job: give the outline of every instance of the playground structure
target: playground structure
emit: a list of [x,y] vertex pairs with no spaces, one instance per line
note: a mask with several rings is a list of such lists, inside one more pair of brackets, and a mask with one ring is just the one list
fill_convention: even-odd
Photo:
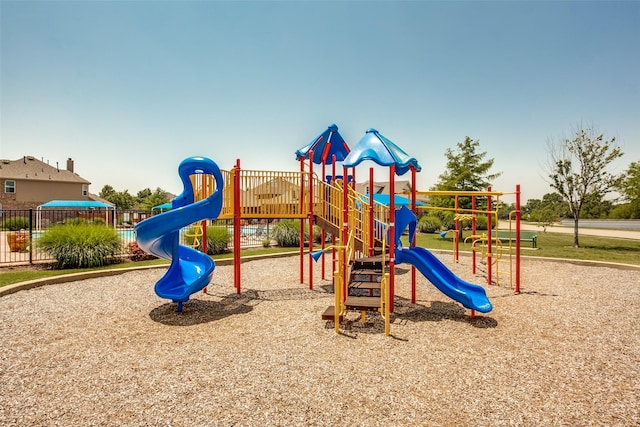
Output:
[[[465,282],[459,278],[427,250],[416,246],[417,196],[434,193],[415,191],[416,173],[420,171],[419,162],[374,129],[369,129],[354,149],[350,150],[335,125],[331,125],[309,144],[296,152],[300,167],[298,172],[242,170],[239,158],[231,171],[220,170],[213,161],[203,158],[190,158],[181,163],[179,171],[185,190],[172,202],[173,210],[150,218],[136,225],[137,238],[141,249],[171,261],[171,267],[155,286],[156,294],[178,304],[178,312],[190,295],[205,288],[210,281],[215,265],[205,254],[178,244],[178,233],[181,228],[193,224],[200,227],[199,241],[206,245],[206,228],[201,222],[211,219],[225,219],[233,221],[234,255],[234,288],[241,294],[241,261],[239,240],[242,221],[249,219],[296,219],[300,221],[300,284],[305,283],[305,263],[309,289],[313,289],[313,262],[322,259],[322,278],[325,278],[325,253],[332,253],[335,306],[328,307],[321,318],[334,320],[336,332],[342,319],[349,310],[360,310],[363,321],[368,311],[378,311],[385,321],[385,333],[389,334],[389,318],[394,308],[394,277],[396,263],[411,264],[412,291],[411,302],[415,303],[416,269],[446,295],[471,310],[471,316],[491,311],[492,306],[481,286]],[[394,183],[396,175],[411,172],[410,208],[396,209],[393,196],[388,205],[376,202],[371,195],[355,192],[356,166],[367,160],[389,168],[390,195],[395,194]],[[448,194],[454,197],[473,196],[474,208],[463,213],[456,207],[456,215],[466,215],[473,219],[474,274],[476,252],[481,252],[486,259],[488,283],[492,284],[493,249],[502,242],[494,232],[489,236],[476,234],[475,221],[476,215],[487,214],[489,231],[492,224],[491,217],[498,213],[488,208],[483,211],[475,209],[475,197],[486,197],[488,207],[492,206],[492,197],[503,195],[489,190],[485,192],[461,192]],[[515,277],[516,292],[519,292],[519,259],[520,255],[519,214],[519,186],[516,186],[515,233],[509,239],[509,247],[514,243]],[[315,249],[312,234],[314,224],[322,229],[321,247]],[[408,228],[409,247],[403,248],[402,234]],[[369,183],[375,182],[373,168],[369,168]],[[309,238],[305,246],[305,223],[309,228]],[[325,246],[326,233],[331,234],[331,245]],[[454,257],[458,257],[458,241],[456,232]],[[314,164],[321,166],[319,178]],[[337,169],[336,162],[342,162],[342,170]]]

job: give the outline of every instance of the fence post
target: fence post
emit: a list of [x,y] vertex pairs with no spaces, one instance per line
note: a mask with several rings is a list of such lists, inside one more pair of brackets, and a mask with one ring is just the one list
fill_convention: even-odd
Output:
[[29,211],[29,265],[33,265],[33,208],[30,208]]

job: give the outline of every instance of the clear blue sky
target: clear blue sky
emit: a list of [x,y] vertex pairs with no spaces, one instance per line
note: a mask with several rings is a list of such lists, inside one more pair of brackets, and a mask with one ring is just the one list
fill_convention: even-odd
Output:
[[[298,170],[294,153],[334,122],[352,148],[371,126],[418,159],[424,170],[418,174],[418,188],[426,191],[445,170],[445,150],[471,136],[495,163],[493,171],[504,172],[493,188],[510,192],[520,182],[524,200],[552,192],[543,178],[547,156],[546,142],[566,135],[579,124],[594,125],[604,134],[616,137],[626,155],[615,164],[615,172],[623,172],[632,161],[640,161],[640,2],[394,2],[336,1],[332,2],[114,1],[1,1],[0,158],[16,159],[26,155],[63,165],[69,156],[75,160],[75,171],[92,183],[90,191],[97,194],[105,184],[136,194],[140,189],[160,187],[177,194],[182,190],[176,170],[181,159],[195,155],[210,157],[223,169],[231,169],[238,157],[245,169]],[[386,180],[388,175],[376,174],[377,180]]]

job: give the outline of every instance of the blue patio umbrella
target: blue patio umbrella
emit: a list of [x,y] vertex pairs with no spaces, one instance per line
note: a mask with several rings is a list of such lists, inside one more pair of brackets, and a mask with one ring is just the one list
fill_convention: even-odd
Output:
[[355,167],[365,160],[370,160],[382,166],[388,166],[395,165],[396,174],[400,176],[409,171],[411,166],[415,167],[417,173],[420,171],[421,167],[415,158],[410,156],[403,150],[391,141],[379,133],[376,129],[370,128],[352,150],[344,160],[343,167]]
[[333,160],[333,155],[335,155],[337,161],[343,161],[350,151],[348,146],[338,131],[338,126],[332,123],[329,127],[308,144],[296,151],[296,160],[307,159],[313,150],[313,162],[317,164],[332,164]]

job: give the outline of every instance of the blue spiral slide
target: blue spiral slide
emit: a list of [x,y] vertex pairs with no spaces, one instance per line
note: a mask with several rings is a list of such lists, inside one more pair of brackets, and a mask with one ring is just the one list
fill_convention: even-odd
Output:
[[[222,198],[223,178],[217,164],[208,158],[200,157],[190,157],[180,163],[178,172],[183,184],[184,191],[172,201],[172,210],[143,220],[135,226],[137,243],[141,249],[158,257],[172,261],[165,275],[155,285],[155,293],[162,298],[170,299],[178,304],[177,312],[182,310],[182,303],[188,300],[191,295],[203,289],[209,284],[216,264],[207,254],[178,243],[181,228],[202,220],[217,218],[222,208]],[[194,174],[211,174],[215,180],[215,191],[205,199],[194,203],[194,190],[189,176]]]
[[395,240],[396,248],[394,254],[396,264],[407,263],[416,267],[437,289],[450,298],[462,304],[465,308],[474,310],[485,313],[492,311],[492,306],[483,287],[464,281],[447,268],[436,256],[424,248],[418,247],[403,248],[400,237],[408,225],[410,242],[415,238],[416,219],[415,214],[404,205],[402,208],[396,211],[396,219]]

